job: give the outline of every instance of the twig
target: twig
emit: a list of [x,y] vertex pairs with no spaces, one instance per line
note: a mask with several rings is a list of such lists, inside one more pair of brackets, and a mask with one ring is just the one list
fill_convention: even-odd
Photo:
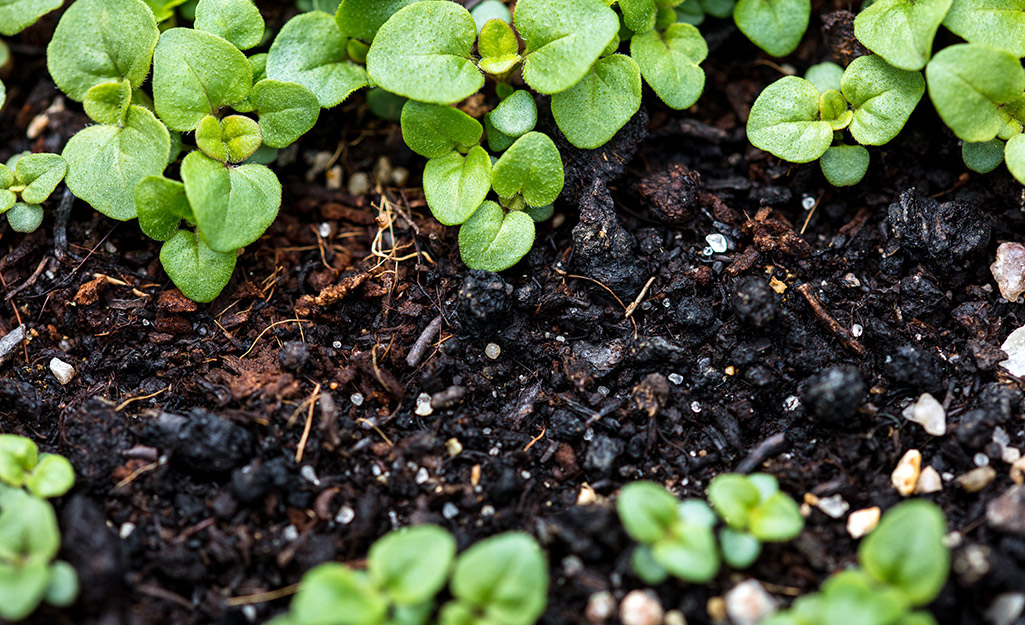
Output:
[[129,405],[134,402],[153,398],[171,389],[170,384],[168,387],[147,395],[130,398],[118,405],[114,410],[115,412],[119,412]]
[[30,277],[20,285],[14,288],[6,295],[5,299],[9,300],[21,291],[35,283],[39,276],[42,272],[49,259],[48,257],[44,256]]
[[625,318],[629,318],[635,311],[647,294],[650,287],[655,280],[655,276],[651,276],[633,302],[627,307],[625,314]]
[[300,584],[294,584],[280,589],[248,595],[228,598],[225,604],[230,607],[236,607],[273,601],[285,597],[295,594],[299,588]]
[[253,342],[249,349],[239,357],[240,360],[246,357],[255,347],[264,334],[274,327],[282,324],[295,322],[300,324],[304,322],[313,323],[311,320],[297,319],[286,319],[271,324],[262,331]]
[[309,407],[306,421],[302,435],[299,442],[295,458],[296,463],[301,463],[304,451],[311,429],[313,419],[313,415],[316,403],[316,399],[319,395],[321,385],[317,383],[309,400]]
[[853,338],[849,331],[833,318],[826,310],[820,299],[812,292],[812,286],[806,282],[798,286],[797,289],[805,299],[813,311],[816,317],[851,351],[860,356],[865,356],[868,352],[862,345]]
[[414,344],[407,355],[406,360],[407,364],[410,368],[414,368],[418,365],[427,349],[430,345],[434,338],[440,331],[442,324],[442,318],[440,315],[429,323]]

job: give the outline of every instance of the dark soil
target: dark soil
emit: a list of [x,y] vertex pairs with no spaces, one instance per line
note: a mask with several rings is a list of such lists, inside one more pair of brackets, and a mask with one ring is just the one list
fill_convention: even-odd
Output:
[[[1019,240],[1025,226],[1022,189],[1007,173],[965,174],[956,141],[925,104],[891,146],[873,150],[868,178],[853,189],[832,189],[815,166],[789,166],[748,145],[742,124],[758,91],[781,74],[728,23],[711,19],[702,28],[712,46],[705,97],[686,114],[664,109],[650,93],[643,113],[597,153],[564,150],[569,184],[552,221],[540,227],[535,248],[519,265],[499,275],[468,271],[459,260],[455,233],[431,219],[419,189],[382,186],[362,198],[306,181],[308,155],[335,151],[346,175],[373,171],[380,155],[416,173],[422,162],[405,148],[395,126],[370,118],[359,97],[324,115],[318,130],[301,141],[295,162],[279,169],[287,192],[278,222],[241,257],[229,288],[212,305],[194,305],[175,291],[158,264],[159,244],[142,238],[136,224],[108,221],[77,201],[63,214],[54,198],[43,228],[27,237],[2,229],[3,333],[24,322],[32,338],[0,371],[0,430],[26,435],[71,459],[80,478],[74,492],[59,502],[66,557],[83,577],[82,599],[72,610],[41,609],[30,624],[179,625],[260,622],[281,611],[301,573],[328,559],[359,564],[372,541],[394,527],[431,521],[453,530],[461,547],[506,529],[525,529],[547,547],[553,581],[544,624],[582,623],[591,594],[644,587],[628,570],[629,544],[610,503],[619,486],[642,477],[665,483],[682,496],[700,496],[712,476],[730,470],[770,472],[793,497],[841,495],[853,510],[900,501],[888,475],[910,447],[941,473],[959,477],[986,459],[997,475],[981,492],[967,492],[950,481],[934,496],[955,533],[952,578],[931,610],[941,623],[978,623],[994,595],[1025,588],[1025,539],[989,527],[984,507],[1013,484],[992,433],[1000,425],[1016,448],[1025,447],[1022,388],[997,370],[1003,338],[1025,323],[1025,308],[1000,300],[987,267],[1000,240]],[[711,623],[717,598],[741,579],[754,576],[783,601],[810,591],[857,556],[844,522],[812,508],[805,533],[791,543],[771,546],[748,572],[727,571],[708,587],[666,583],[657,590],[666,609],[681,609],[690,624]],[[57,19],[53,15],[11,42],[18,66],[6,78],[10,100],[0,116],[0,159],[25,149],[56,151],[87,121],[76,104],[62,100],[47,77],[42,48]],[[811,63],[855,53],[841,16],[829,16],[826,38],[817,19],[790,64],[802,71]],[[948,434],[934,438],[900,416],[905,404],[928,390],[948,409]],[[54,356],[73,364],[78,375],[62,387],[47,368]],[[712,253],[705,236],[724,234],[728,251]],[[430,397],[431,415],[414,412],[423,393]],[[42,114],[49,118],[40,134],[25,138]],[[496,360],[484,355],[489,342],[502,349]],[[593,488],[597,502],[576,505]]]

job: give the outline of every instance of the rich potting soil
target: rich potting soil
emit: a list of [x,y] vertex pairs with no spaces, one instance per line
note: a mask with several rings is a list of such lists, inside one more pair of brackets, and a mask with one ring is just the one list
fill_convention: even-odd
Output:
[[[283,610],[303,571],[330,559],[360,565],[371,542],[392,528],[431,521],[454,531],[461,547],[504,530],[523,529],[537,536],[548,552],[552,582],[544,624],[588,623],[587,598],[606,589],[617,597],[644,585],[628,571],[629,546],[611,504],[620,485],[653,478],[683,496],[701,496],[711,477],[726,471],[768,471],[794,498],[841,496],[851,510],[898,503],[889,475],[908,448],[944,476],[943,491],[928,496],[946,512],[954,551],[951,578],[932,610],[941,623],[979,623],[995,595],[1025,588],[1025,539],[989,526],[985,507],[1014,483],[993,433],[1007,432],[1010,447],[1024,448],[1022,388],[997,367],[1006,334],[1025,324],[1025,308],[1000,299],[988,268],[1000,241],[1022,239],[1023,190],[1004,170],[984,176],[964,172],[958,144],[925,102],[893,144],[874,150],[866,181],[848,190],[829,187],[815,165],[791,166],[749,146],[744,134],[745,115],[758,92],[784,70],[757,51],[727,22],[711,20],[701,27],[710,43],[705,96],[690,112],[670,112],[649,92],[641,113],[604,149],[586,153],[563,146],[568,183],[552,221],[539,227],[535,248],[521,263],[500,275],[469,271],[459,260],[456,233],[432,220],[417,186],[421,160],[406,149],[395,125],[370,117],[359,96],[325,115],[278,168],[286,190],[280,218],[240,259],[231,283],[212,305],[194,305],[175,291],[158,262],[159,243],[144,239],[134,222],[115,223],[57,192],[41,229],[26,237],[2,228],[3,333],[24,322],[32,338],[11,355],[0,374],[0,430],[25,435],[72,460],[79,477],[73,493],[59,501],[64,557],[77,567],[83,583],[81,602],[69,610],[41,609],[29,623],[177,625],[261,622]],[[770,546],[750,571],[725,571],[707,587],[668,582],[656,589],[665,608],[682,610],[689,624],[714,622],[719,595],[752,576],[784,603],[813,590],[830,574],[856,561],[856,544],[840,519],[811,506],[804,534],[790,543]],[[87,121],[79,106],[60,97],[45,72],[44,48],[55,15],[11,41],[17,65],[6,77],[9,101],[0,116],[0,160],[22,150],[57,151]],[[787,62],[802,73],[810,63],[858,55],[847,17],[818,2],[806,41]],[[946,408],[947,434],[933,437],[901,416],[906,405],[928,391]],[[343,187],[329,189],[310,163],[323,151],[344,169]],[[983,463],[995,468],[995,479],[974,493],[955,480]],[[414,172],[408,187],[390,185],[379,158]],[[62,386],[47,366],[56,357],[74,366],[77,376]],[[348,179],[357,172],[371,173],[369,193],[349,195]]]

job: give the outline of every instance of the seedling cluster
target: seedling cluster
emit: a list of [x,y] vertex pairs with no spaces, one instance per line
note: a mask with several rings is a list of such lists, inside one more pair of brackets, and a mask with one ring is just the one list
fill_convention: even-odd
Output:
[[27,618],[42,601],[61,608],[73,603],[78,593],[78,580],[74,569],[66,562],[55,560],[60,544],[60,536],[55,513],[47,499],[62,496],[74,485],[74,472],[69,462],[60,455],[39,453],[36,444],[24,437],[0,433],[0,619],[15,621]]
[[[784,542],[797,536],[803,528],[804,521],[796,502],[780,490],[775,478],[766,474],[723,474],[713,479],[707,490],[709,504],[699,499],[679,500],[660,485],[646,481],[634,482],[622,488],[617,503],[617,511],[627,533],[640,544],[632,552],[631,561],[635,573],[646,583],[659,584],[671,576],[693,583],[707,583],[719,573],[721,559],[734,568],[743,569],[755,563],[764,542]],[[723,524],[716,539],[716,528],[721,520]]]
[[[747,131],[752,144],[790,162],[802,163],[818,160],[826,180],[837,186],[854,185],[862,179],[871,160],[866,145],[885,145],[900,132],[926,91],[941,119],[961,141],[964,164],[976,172],[987,173],[1004,162],[1016,179],[1025,184],[1025,73],[1020,60],[1025,54],[1025,12],[1002,8],[982,0],[878,0],[862,11],[855,20],[855,36],[874,54],[856,59],[845,69],[829,62],[812,67],[804,78],[787,76],[769,85],[758,97],[750,112]],[[933,54],[933,41],[941,25],[968,42],[947,46]]]
[[[535,540],[525,533],[510,532],[480,541],[456,557],[456,541],[449,532],[435,525],[424,525],[392,532],[379,539],[369,550],[366,571],[358,571],[339,563],[322,564],[305,574],[288,613],[272,620],[268,625],[381,625],[388,623],[415,625],[438,623],[445,625],[532,625],[541,615],[547,602],[548,567],[544,554]],[[451,597],[439,609],[437,596],[447,587]]]

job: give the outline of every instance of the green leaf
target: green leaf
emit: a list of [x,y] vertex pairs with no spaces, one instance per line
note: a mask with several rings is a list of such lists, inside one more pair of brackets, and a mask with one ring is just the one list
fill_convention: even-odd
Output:
[[816,623],[843,623],[851,625],[874,625],[896,623],[908,610],[908,601],[896,587],[876,587],[862,570],[855,569],[842,572],[829,578],[822,586],[821,590],[824,600],[817,606]]
[[235,163],[243,161],[253,154],[262,142],[261,129],[255,120],[239,115],[232,115],[220,120],[209,114],[201,120],[197,128],[195,137],[197,145],[207,156],[216,160]]
[[435,218],[444,225],[457,225],[465,222],[482,203],[491,187],[491,160],[484,149],[478,146],[471,149],[465,157],[454,151],[445,156],[429,160],[424,168],[423,181],[425,198]]
[[6,101],[6,89],[3,81],[0,81],[0,108],[1,110]]
[[732,16],[736,4],[735,0],[701,0],[701,5],[706,14],[723,19]]
[[550,205],[539,207],[533,207],[527,206],[523,211],[528,214],[535,223],[541,223],[551,218],[554,213],[554,206],[550,204]]
[[21,436],[6,434],[0,434],[0,481],[16,488],[20,487],[24,484],[27,474],[38,464],[38,449],[35,443],[29,439]]
[[446,530],[434,525],[423,525],[389,533],[377,541],[371,547],[368,556],[368,569],[375,586],[387,592],[391,600],[400,605],[411,606],[430,601],[446,584],[451,565],[457,552],[454,538]]
[[713,530],[707,527],[694,524],[681,523],[674,526],[672,534],[654,543],[652,550],[653,557],[657,563],[675,577],[693,583],[706,583],[715,577],[720,567],[719,555]]
[[426,103],[409,100],[403,107],[401,115],[401,130],[404,141],[411,150],[429,159],[445,156],[455,149],[465,152],[479,144],[484,129],[478,121],[455,107]]
[[175,13],[174,9],[187,1],[185,0],[144,0],[152,11],[158,24],[174,17]]
[[518,90],[500,102],[498,106],[487,114],[492,126],[507,136],[517,138],[534,129],[537,122],[537,108],[533,97],[527,90]]
[[44,598],[48,604],[58,607],[68,607],[74,603],[79,591],[78,577],[73,567],[65,561],[55,561],[50,569],[50,582]]
[[[459,558],[452,576],[451,590],[454,597],[473,606],[483,614],[483,621],[497,625],[532,625],[542,614],[547,601],[548,579],[548,566],[543,552],[532,536],[520,532],[509,532],[480,541],[466,550]],[[530,219],[523,215],[532,226]]]
[[920,72],[904,70],[894,67],[877,55],[857,57],[848,67],[841,80],[841,87],[844,96],[852,106],[854,116],[849,128],[856,141],[864,145],[882,145],[889,142],[900,132],[924,94],[926,85]]
[[465,8],[449,0],[417,2],[398,11],[380,28],[367,55],[367,71],[374,82],[388,91],[419,101],[440,104],[456,103],[478,91],[484,85],[484,77],[471,58],[471,51],[476,40],[477,30],[472,18]]
[[569,89],[584,77],[619,31],[619,20],[615,12],[602,0],[518,0],[514,14],[515,26],[526,44],[525,59],[523,63],[523,79],[530,86],[543,94],[554,94]]
[[804,520],[795,501],[783,492],[777,492],[762,501],[750,511],[748,527],[752,535],[762,542],[781,542],[789,540],[797,536],[803,530]]
[[196,16],[194,28],[220,36],[241,50],[247,50],[260,44],[263,38],[265,25],[262,15],[252,0],[200,0],[196,8]]
[[0,214],[4,213],[12,207],[17,200],[17,195],[8,188],[15,184],[15,177],[13,173],[7,166],[0,164]]
[[459,246],[462,260],[471,269],[498,272],[512,267],[529,252],[534,242],[535,232],[534,221],[523,211],[504,211],[498,204],[486,200],[459,229]]
[[495,76],[504,76],[523,59],[519,54],[519,42],[510,25],[505,21],[498,19],[492,19],[484,25],[480,33],[478,44],[478,50],[481,58],[477,66],[487,74]]
[[564,171],[561,156],[553,141],[545,134],[532,131],[519,138],[501,157],[494,166],[492,173],[492,186],[499,197],[510,198],[520,192],[527,205],[535,207],[551,204],[557,199],[564,185]]
[[378,87],[375,87],[368,90],[365,97],[366,104],[369,110],[377,117],[388,121],[399,122],[401,118],[401,113],[404,106],[408,99],[388,92]]
[[676,18],[674,21],[699,26],[705,21],[705,12],[702,7],[700,0],[687,0],[673,10]]
[[65,175],[67,170],[66,162],[59,155],[46,153],[24,155],[18,159],[15,169],[15,174],[19,183],[26,186],[21,192],[21,197],[24,202],[30,204],[41,204],[51,195]]
[[133,105],[128,110],[124,126],[100,125],[87,127],[69,140],[62,153],[68,168],[65,182],[72,193],[106,216],[122,221],[136,217],[135,186],[145,176],[161,174],[165,168],[170,150],[170,136],[167,129],[146,109]]
[[788,55],[795,50],[808,27],[810,15],[810,0],[738,0],[733,13],[738,28],[758,47],[773,56],[780,57]]
[[511,146],[517,138],[505,134],[493,126],[489,116],[485,114],[484,121],[484,126],[487,133],[488,145],[489,149],[494,152],[503,152]]
[[925,500],[915,500],[898,504],[883,516],[878,526],[859,546],[859,559],[864,570],[878,581],[896,586],[904,592],[913,605],[923,605],[933,600],[942,588],[948,576],[950,561],[949,552],[943,541],[946,530],[946,523],[942,511],[934,504]]
[[687,498],[680,502],[677,513],[679,518],[686,523],[699,525],[704,527],[711,528],[716,526],[718,522],[718,518],[710,506],[703,500],[695,498]]
[[638,545],[631,553],[631,568],[638,578],[649,585],[657,585],[665,582],[668,577],[668,572],[655,560],[651,550],[647,545]]
[[907,614],[893,625],[937,625],[936,621],[932,614],[923,610],[921,610]]
[[961,140],[972,142],[984,142],[994,138],[1005,123],[999,111],[1000,105],[1019,97],[1025,89],[1025,70],[1018,59],[1011,53],[979,44],[957,44],[943,49],[933,57],[925,69],[930,98],[943,121]]
[[838,131],[844,129],[850,124],[853,118],[853,112],[848,109],[848,102],[840,91],[833,90],[829,90],[822,93],[819,101],[820,119],[829,123],[831,130]]
[[156,112],[169,128],[182,132],[195,130],[201,120],[208,115],[217,115],[220,107],[244,100],[252,88],[252,71],[248,60],[241,51],[223,38],[207,32],[185,28],[172,28],[163,33],[154,53],[153,93]]
[[344,36],[356,38],[369,43],[373,41],[377,32],[384,23],[399,10],[420,0],[342,0],[335,14],[335,19],[338,29]]
[[113,82],[96,85],[87,91],[83,102],[85,112],[90,118],[99,123],[119,125],[123,123],[125,116],[132,101],[132,88],[130,83],[127,79],[120,82]]
[[52,506],[46,501],[39,499],[20,489],[8,489],[0,497],[0,562],[7,561],[37,562],[48,563],[57,553],[60,543],[60,535],[55,515]]
[[268,53],[259,53],[249,56],[248,58],[253,74],[253,79],[254,85],[267,78],[267,65]]
[[605,144],[628,122],[639,109],[642,97],[641,76],[637,63],[628,56],[617,54],[598,60],[589,73],[573,87],[552,96],[551,107],[555,122],[572,145],[583,149],[595,149]]
[[302,584],[292,603],[292,616],[295,621],[304,625],[337,625],[340,621],[348,625],[376,625],[385,621],[388,606],[384,597],[373,586],[367,575],[355,572],[337,563],[327,563],[316,567],[304,575]]
[[623,486],[616,501],[616,508],[621,522],[628,535],[635,540],[644,544],[652,544],[666,536],[678,519],[677,510],[680,503],[677,498],[660,485],[649,481],[636,481]]
[[38,229],[42,222],[44,212],[41,206],[33,204],[27,204],[22,202],[18,202],[9,210],[5,214],[12,229],[17,232],[24,233],[30,233]]
[[976,143],[968,142],[962,142],[962,155],[965,165],[970,169],[979,173],[989,173],[998,167],[1004,160],[1005,144],[1000,139],[994,138],[989,141]]
[[194,221],[194,216],[186,196],[184,184],[161,176],[148,176],[139,182],[135,191],[135,196],[140,227],[147,236],[159,241],[165,241],[178,234],[178,226],[182,220]]
[[315,94],[322,107],[329,108],[340,104],[353,92],[369,84],[366,70],[348,60],[347,41],[340,33],[329,15],[318,12],[311,12],[291,18],[280,31],[272,44],[267,61],[267,76],[276,80],[300,84]]
[[1006,50],[1020,58],[1025,56],[1025,0],[954,0],[944,18],[943,25],[956,34],[971,43],[979,43]]
[[0,562],[0,618],[10,621],[19,621],[28,617],[36,608],[45,596],[47,588],[50,582],[50,572],[46,562],[34,562],[21,565],[16,565]]
[[698,66],[707,56],[708,50],[707,45],[697,28],[689,24],[680,23],[669,26],[663,34],[655,30],[632,37],[630,44],[630,51],[644,78],[663,102],[673,109],[682,110],[694,104],[702,93],[705,81],[705,72]]
[[82,101],[89,89],[100,84],[128,79],[134,89],[140,87],[147,76],[159,33],[153,14],[143,0],[77,0],[65,11],[47,48],[47,67],[58,87],[73,100]]
[[931,58],[933,39],[953,0],[878,0],[857,14],[854,24],[855,35],[860,42],[895,67],[907,70],[921,70]]
[[348,58],[355,63],[365,65],[366,61],[366,56],[369,51],[369,45],[359,40],[350,38],[346,43],[346,50]]
[[246,246],[257,240],[275,219],[281,203],[281,185],[274,173],[264,165],[250,164],[231,167],[210,158],[195,150],[183,159],[181,173],[187,196],[203,239],[213,251],[227,253]]
[[839,145],[830,147],[822,156],[820,160],[820,166],[824,176],[834,186],[839,187],[855,185],[862,180],[866,172],[870,161],[869,151],[860,145]]
[[836,63],[828,62],[824,62],[810,66],[805,75],[805,79],[813,83],[820,92],[824,92],[830,90],[841,90],[841,79],[845,70]]
[[623,15],[625,26],[636,34],[642,34],[654,29],[656,24],[657,10],[654,0],[619,0],[619,5]]
[[819,106],[820,92],[811,82],[797,77],[789,76],[780,79],[766,87],[758,97],[750,110],[747,125],[747,135],[753,145],[787,161],[801,163],[817,160],[828,148],[833,141],[833,131],[828,122],[819,119]]
[[1020,183],[1025,184],[1025,134],[1018,134],[1008,140],[1005,146],[1004,156],[1008,169],[1012,174]]
[[263,142],[270,147],[283,148],[297,141],[300,137],[313,128],[319,118],[320,106],[318,99],[309,89],[297,83],[287,82],[270,79],[263,79],[255,85],[248,99],[259,115],[259,126],[262,132]]
[[719,535],[723,557],[727,564],[736,569],[745,569],[752,565],[761,553],[761,542],[750,533],[738,531],[727,527],[722,530]]
[[206,303],[214,300],[220,293],[230,280],[236,261],[236,255],[234,251],[222,253],[211,250],[195,232],[180,231],[162,245],[159,257],[163,268],[177,288],[188,298],[199,303]]
[[482,32],[487,22],[496,19],[506,23],[507,25],[512,23],[512,14],[506,4],[500,0],[484,0],[471,9],[471,14],[478,28],[478,32]]
[[62,6],[63,0],[6,0],[0,3],[0,34],[7,36],[13,35],[33,24],[42,16]]
[[39,458],[39,462],[27,477],[25,486],[32,494],[40,498],[47,499],[61,496],[68,492],[74,484],[75,480],[74,469],[67,459],[59,455],[44,453]]
[[746,476],[738,474],[720,474],[711,481],[707,489],[708,500],[717,512],[730,527],[741,530],[748,529],[751,514],[760,501],[761,495],[758,489]]

